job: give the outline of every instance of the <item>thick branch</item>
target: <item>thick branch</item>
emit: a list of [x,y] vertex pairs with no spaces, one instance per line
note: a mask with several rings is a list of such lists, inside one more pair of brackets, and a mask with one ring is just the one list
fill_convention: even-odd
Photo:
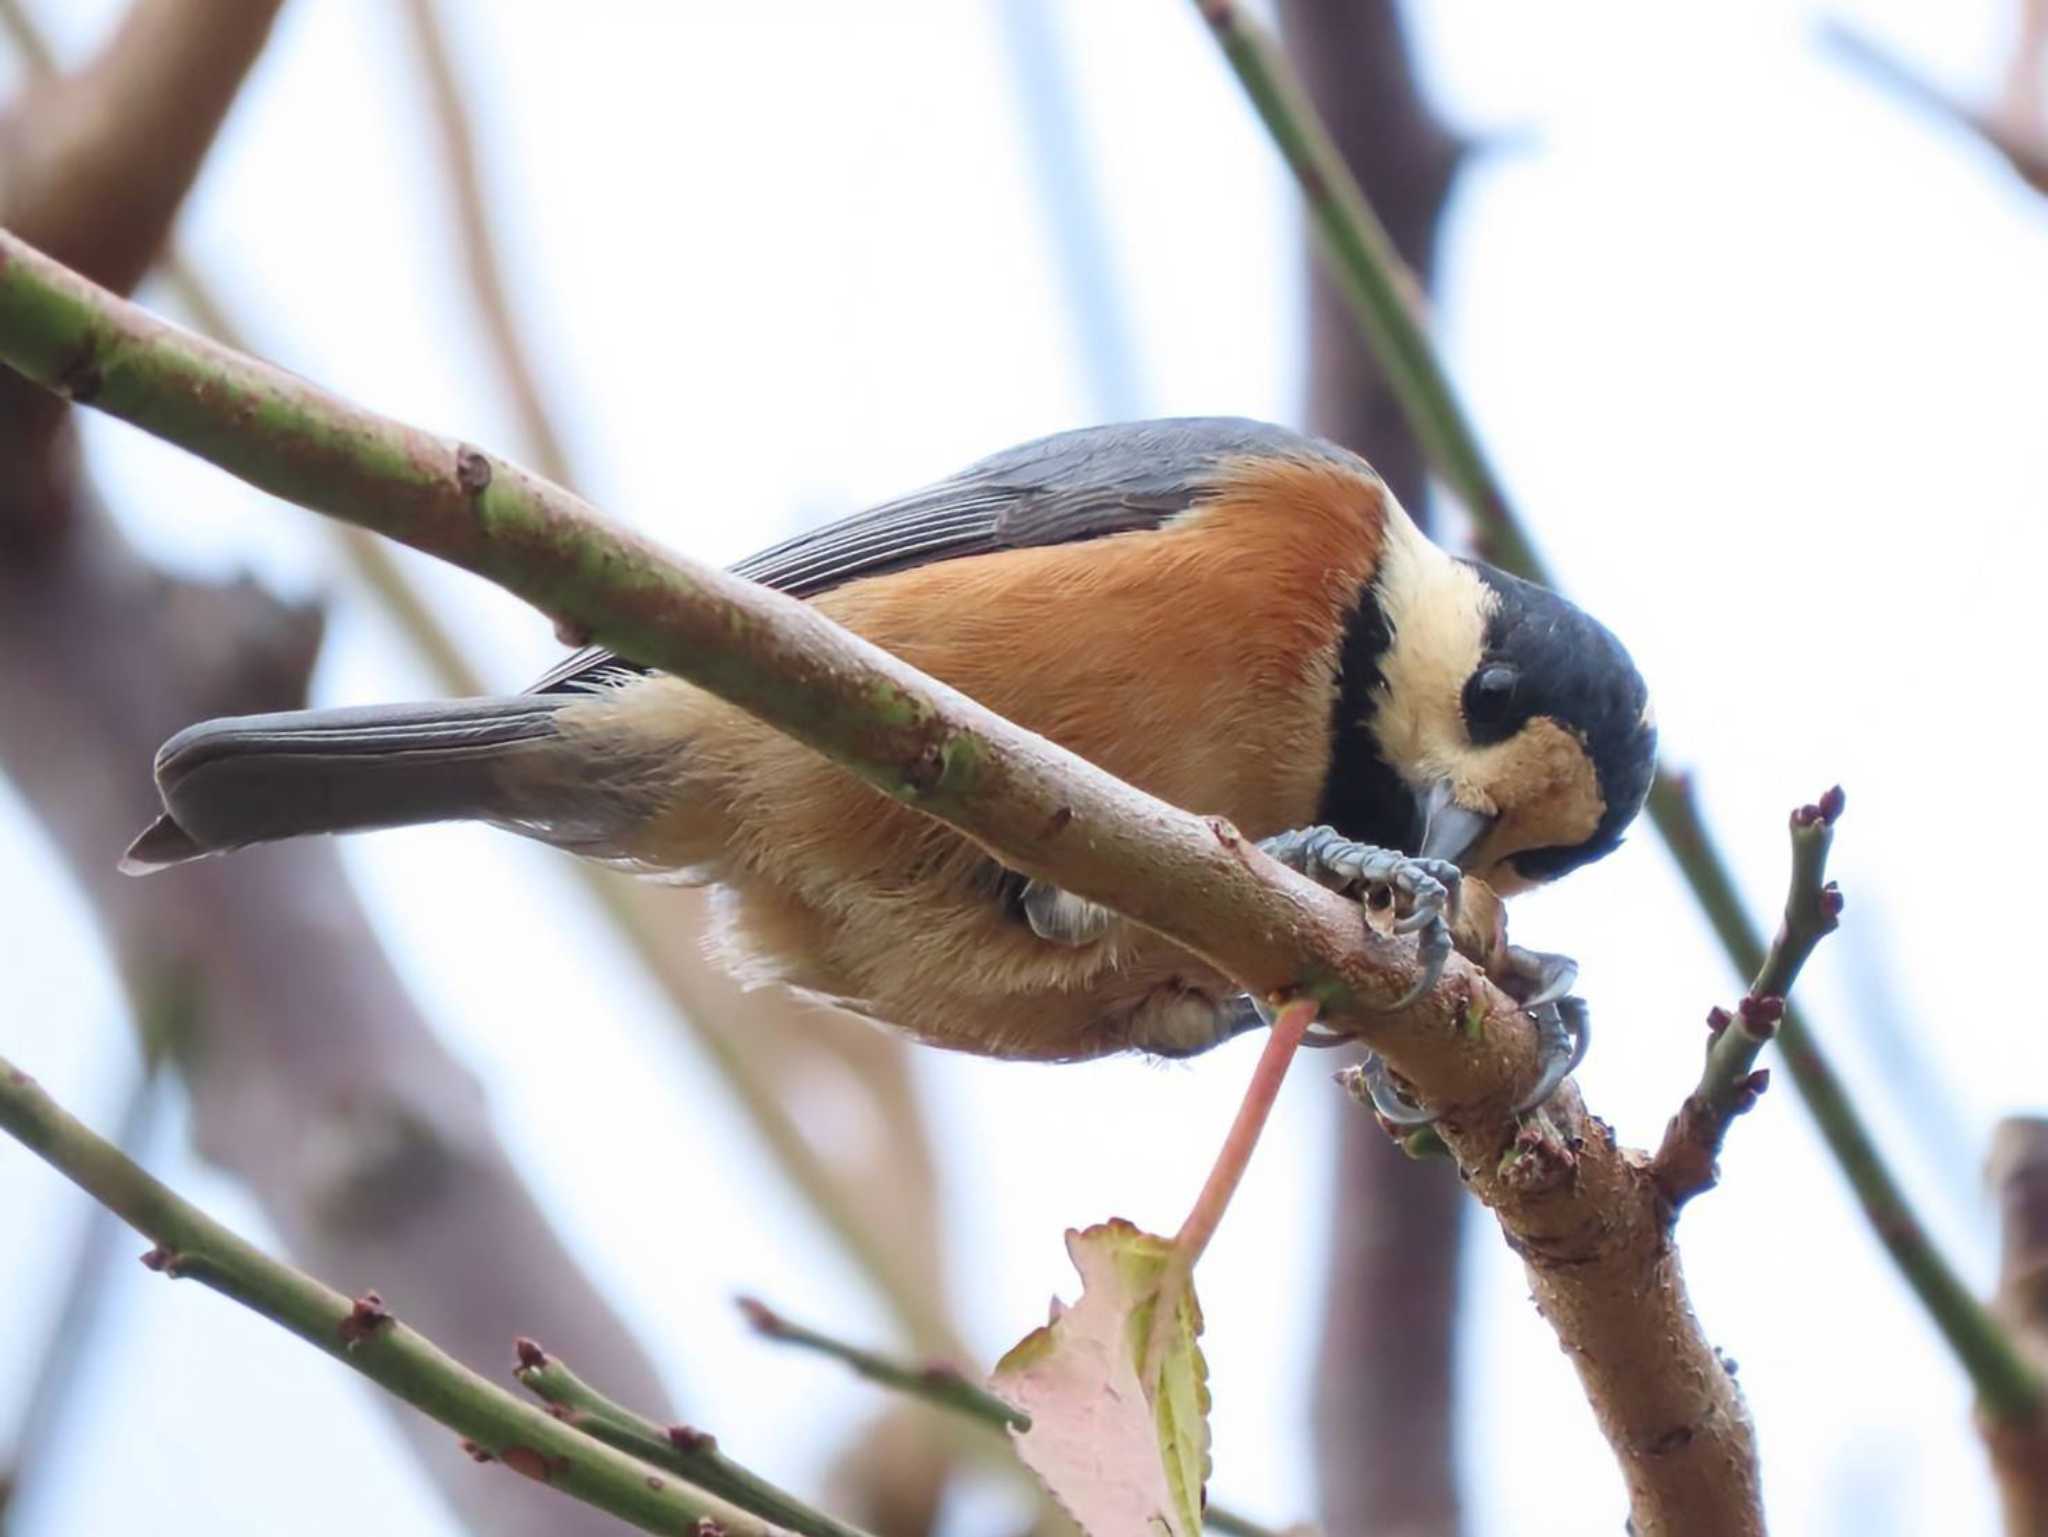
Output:
[[385,533],[479,573],[624,652],[688,679],[822,751],[881,789],[956,827],[1010,866],[1106,904],[1188,948],[1259,994],[1313,996],[1329,1018],[1355,1027],[1435,1106],[1474,1191],[1493,1208],[1530,1265],[1539,1300],[1571,1349],[1627,1472],[1642,1533],[1755,1531],[1754,1460],[1746,1414],[1691,1316],[1652,1182],[1568,1091],[1558,1102],[1563,1141],[1531,1140],[1508,1108],[1537,1070],[1533,1028],[1514,1003],[1461,961],[1415,1006],[1397,1015],[1371,1012],[1404,992],[1417,970],[1414,946],[1368,930],[1356,905],[1288,873],[1221,822],[1168,807],[996,716],[844,631],[804,604],[672,556],[609,525],[571,495],[485,453],[378,417],[284,373],[179,332],[78,278],[11,237],[0,236],[0,357],[30,376],[190,449],[258,486]]
[[53,1102],[27,1074],[0,1058],[0,1127],[158,1245],[144,1262],[172,1278],[191,1278],[269,1319],[456,1431],[490,1459],[641,1528],[670,1537],[712,1520],[730,1537],[774,1537],[771,1527],[701,1491],[651,1473],[647,1467],[485,1380],[392,1316],[374,1293],[353,1300],[265,1254],[190,1205]]
[[[2012,1117],[2001,1122],[1993,1135],[1988,1174],[2000,1211],[2001,1262],[1994,1308],[2039,1371],[2048,1375],[2048,1117]],[[1981,1423],[2000,1490],[2006,1537],[2048,1537],[2048,1405],[2038,1405],[2032,1420],[1983,1418]]]

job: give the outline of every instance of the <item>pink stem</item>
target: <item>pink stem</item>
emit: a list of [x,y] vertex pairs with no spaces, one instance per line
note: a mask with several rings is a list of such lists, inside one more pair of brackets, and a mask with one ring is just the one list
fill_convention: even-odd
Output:
[[1292,1060],[1307,1029],[1320,1011],[1314,999],[1298,998],[1284,1005],[1270,1028],[1268,1038],[1232,1126],[1199,1195],[1177,1235],[1174,1246],[1183,1265],[1191,1269],[1211,1240],[1246,1170]]

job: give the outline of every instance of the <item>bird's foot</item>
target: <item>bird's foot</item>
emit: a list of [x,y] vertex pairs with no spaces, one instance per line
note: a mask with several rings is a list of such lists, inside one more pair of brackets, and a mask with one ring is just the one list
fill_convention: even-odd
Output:
[[1259,847],[1270,856],[1331,889],[1365,899],[1383,890],[1395,906],[1395,933],[1416,934],[1424,972],[1410,992],[1391,1006],[1389,1012],[1405,1009],[1427,993],[1438,981],[1453,947],[1449,919],[1456,914],[1461,872],[1450,861],[1413,857],[1400,852],[1345,839],[1329,826],[1316,826],[1284,833],[1262,840]]
[[[1516,1115],[1525,1115],[1543,1106],[1584,1059],[1590,1040],[1590,1015],[1584,1000],[1569,994],[1578,974],[1577,963],[1566,957],[1508,945],[1505,952],[1506,965],[1496,970],[1495,978],[1522,1006],[1537,1027],[1540,1071],[1534,1086],[1514,1107]],[[1392,1127],[1411,1128],[1432,1124],[1438,1116],[1419,1103],[1376,1054],[1368,1054],[1358,1067],[1356,1086],[1368,1097],[1375,1112]]]

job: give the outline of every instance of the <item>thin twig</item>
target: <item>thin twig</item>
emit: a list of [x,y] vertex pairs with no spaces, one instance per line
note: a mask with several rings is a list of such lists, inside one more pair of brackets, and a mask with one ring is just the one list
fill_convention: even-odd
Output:
[[812,1507],[724,1455],[713,1436],[686,1425],[663,1426],[603,1396],[529,1338],[516,1341],[518,1361],[513,1374],[526,1388],[555,1409],[556,1417],[640,1461],[664,1470],[753,1514],[794,1531],[826,1537],[867,1537],[857,1528]]
[[743,1296],[736,1301],[751,1327],[764,1338],[800,1347],[842,1362],[859,1375],[891,1389],[999,1429],[1029,1430],[1031,1417],[972,1381],[959,1369],[945,1362],[914,1366],[795,1323],[755,1298]]
[[486,1457],[650,1532],[672,1536],[708,1519],[733,1537],[772,1537],[772,1528],[724,1502],[651,1472],[647,1467],[490,1383],[392,1316],[374,1292],[352,1299],[267,1255],[176,1195],[58,1105],[24,1072],[0,1058],[0,1127],[156,1244],[143,1261],[168,1277],[193,1279],[276,1323],[463,1436]]
[[1716,1160],[1732,1119],[1752,1108],[1769,1083],[1768,1070],[1754,1067],[1758,1058],[1777,1033],[1793,983],[1819,941],[1837,928],[1843,903],[1839,887],[1825,879],[1825,866],[1835,823],[1844,808],[1844,793],[1836,786],[1814,803],[1797,808],[1789,818],[1792,870],[1784,918],[1762,966],[1734,1013],[1717,1008],[1708,1016],[1712,1034],[1701,1079],[1668,1127],[1652,1169],[1673,1210],[1716,1183]]
[[427,92],[441,142],[442,157],[457,225],[458,241],[500,371],[514,405],[520,433],[541,473],[558,484],[574,485],[567,455],[555,429],[507,293],[483,187],[475,138],[454,64],[447,47],[434,0],[405,0],[404,6],[426,80]]
[[[1195,0],[1300,185],[1361,331],[1380,358],[1412,429],[1473,518],[1486,556],[1516,574],[1550,587],[1558,585],[1528,538],[1411,303],[1412,289],[1366,201],[1314,115],[1282,54],[1233,0]],[[1975,1306],[1914,1217],[1900,1185],[1798,1012],[1786,1011],[1777,1034],[1785,1061],[1824,1139],[1905,1277],[1949,1340],[1989,1413],[2027,1415],[2042,1391],[2038,1381],[2020,1381],[2004,1368],[2016,1358],[2009,1349],[1991,1350],[1982,1332],[1957,1330],[1959,1302]],[[1651,792],[1648,811],[1740,974],[1753,975],[1763,964],[1766,950],[1734,887],[1724,859],[1676,777],[1664,769]]]
[[[1759,1529],[1753,1438],[1745,1409],[1693,1319],[1653,1186],[1567,1085],[1541,1131],[1519,1123],[1510,1106],[1539,1069],[1536,1030],[1516,1003],[1460,958],[1415,1006],[1382,1014],[1416,979],[1415,945],[1368,928],[1356,904],[1284,870],[1222,822],[1168,806],[993,714],[836,626],[809,605],[669,554],[608,523],[572,495],[480,450],[377,416],[286,373],[167,326],[0,232],[0,358],[30,378],[172,441],[263,489],[376,530],[486,576],[594,638],[722,697],[979,844],[1008,866],[1110,907],[1188,950],[1260,997],[1313,997],[1333,1023],[1347,1025],[1446,1116],[1442,1128],[1472,1189],[1495,1213],[1520,1253],[1551,1258],[1529,1272],[1541,1308],[1566,1342],[1626,1477],[1644,1537],[1694,1531],[1741,1535]],[[1655,1444],[1673,1423],[1693,1427],[1681,1450]]]

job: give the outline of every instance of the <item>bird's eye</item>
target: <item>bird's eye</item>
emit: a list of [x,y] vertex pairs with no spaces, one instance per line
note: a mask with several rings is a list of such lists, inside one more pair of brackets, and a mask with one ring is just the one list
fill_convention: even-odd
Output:
[[1514,707],[1519,675],[1515,667],[1505,662],[1492,662],[1483,666],[1471,676],[1464,691],[1463,708],[1468,725],[1477,733],[1497,731],[1509,723]]

